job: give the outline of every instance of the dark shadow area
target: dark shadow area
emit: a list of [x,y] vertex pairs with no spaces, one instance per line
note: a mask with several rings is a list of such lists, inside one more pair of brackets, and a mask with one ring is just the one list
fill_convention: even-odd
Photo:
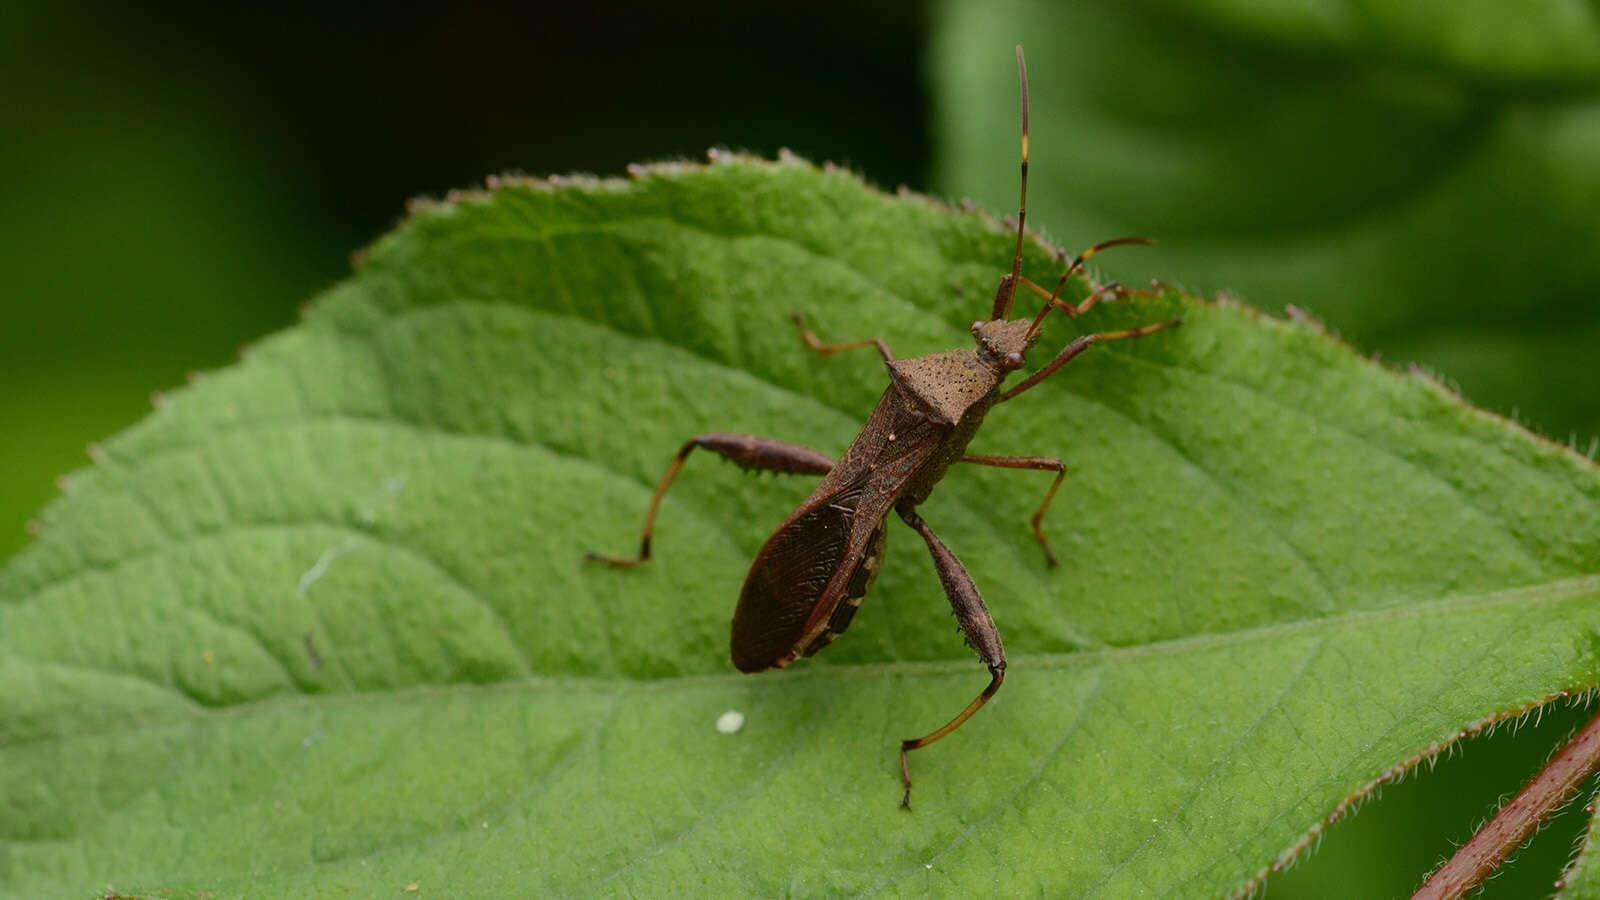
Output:
[[297,306],[347,274],[349,254],[394,226],[408,198],[481,185],[486,175],[508,171],[621,175],[628,162],[703,158],[713,145],[773,156],[780,148],[849,166],[882,186],[926,187],[930,143],[921,56],[927,15],[920,2],[828,2],[800,7],[724,2],[687,7],[590,4],[371,8],[357,3],[233,8],[198,3],[18,5],[0,18],[0,105],[7,110],[7,139],[0,142],[0,263],[9,283],[0,298],[0,419],[7,423],[6,472],[0,479],[0,559],[24,545],[23,524],[53,494],[54,477],[87,464],[83,448],[146,414],[151,392],[181,384],[186,371],[229,364],[241,344],[291,324]]

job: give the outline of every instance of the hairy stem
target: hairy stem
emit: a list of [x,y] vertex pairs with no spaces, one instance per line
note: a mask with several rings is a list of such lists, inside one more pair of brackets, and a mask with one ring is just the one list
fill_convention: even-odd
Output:
[[1600,711],[1554,756],[1534,778],[1414,893],[1412,900],[1447,900],[1464,896],[1491,874],[1551,816],[1600,765]]

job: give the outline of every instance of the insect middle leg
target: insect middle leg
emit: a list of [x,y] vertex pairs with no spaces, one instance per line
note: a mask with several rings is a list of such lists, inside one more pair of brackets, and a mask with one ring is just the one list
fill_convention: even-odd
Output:
[[585,560],[603,562],[614,567],[633,567],[650,559],[654,522],[663,497],[691,452],[697,447],[713,451],[747,470],[768,471],[791,474],[825,474],[833,468],[834,461],[822,453],[804,446],[759,436],[734,433],[707,433],[687,440],[669,465],[652,498],[644,524],[639,555],[626,557],[610,556],[590,551],[585,554]]
[[1018,457],[975,454],[966,454],[961,458],[961,462],[995,467],[1055,471],[1057,475],[1051,484],[1043,501],[1030,519],[1032,529],[1045,554],[1047,565],[1056,566],[1058,562],[1042,530],[1042,520],[1046,511],[1053,500],[1066,474],[1066,468],[1063,462],[1056,458],[1037,456],[1022,456]]
[[966,642],[980,657],[991,673],[991,681],[969,705],[944,726],[922,737],[902,741],[900,763],[904,787],[902,807],[909,809],[912,783],[907,762],[907,753],[935,742],[958,728],[989,700],[1000,688],[1007,664],[1002,643],[992,618],[974,583],[962,564],[919,515],[909,508],[900,508],[896,510],[906,523],[918,531],[928,545],[939,576]]
[[821,355],[830,355],[839,351],[872,345],[876,346],[885,363],[893,362],[895,357],[891,349],[883,339],[874,337],[835,343],[823,343],[806,326],[800,314],[795,313],[789,316],[799,332],[801,337],[810,348]]

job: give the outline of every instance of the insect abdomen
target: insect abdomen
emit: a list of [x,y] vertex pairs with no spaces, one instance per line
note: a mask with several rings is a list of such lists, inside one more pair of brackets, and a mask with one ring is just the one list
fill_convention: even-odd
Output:
[[882,568],[887,530],[881,523],[868,542],[867,550],[851,575],[844,592],[844,596],[831,615],[824,630],[811,639],[801,651],[801,655],[812,656],[845,632]]

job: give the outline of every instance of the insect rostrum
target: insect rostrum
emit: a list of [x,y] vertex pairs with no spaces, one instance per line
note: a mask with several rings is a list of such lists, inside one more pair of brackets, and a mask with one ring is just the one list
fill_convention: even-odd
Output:
[[[786,665],[822,649],[845,631],[882,566],[888,514],[893,512],[924,539],[964,637],[990,671],[991,681],[961,712],[935,732],[901,742],[902,805],[909,808],[911,785],[906,753],[942,738],[960,726],[999,690],[1007,666],[1002,643],[983,599],[963,565],[916,511],[954,463],[1053,471],[1057,474],[1030,523],[1050,565],[1057,564],[1041,522],[1066,472],[1063,462],[1052,457],[974,455],[965,452],[989,410],[1022,394],[1099,341],[1138,338],[1178,324],[1174,319],[1136,328],[1080,336],[1058,352],[1050,362],[1009,390],[1002,390],[1006,377],[1023,366],[1051,309],[1078,317],[1106,296],[1130,293],[1115,284],[1098,286],[1077,306],[1058,296],[1070,275],[1097,251],[1124,243],[1149,243],[1147,238],[1120,238],[1093,246],[1073,260],[1050,292],[1021,274],[1028,167],[1028,115],[1026,69],[1020,46],[1017,55],[1022,98],[1021,198],[1011,270],[1000,278],[990,318],[971,324],[976,347],[898,360],[884,339],[871,338],[832,344],[820,342],[797,315],[792,318],[804,342],[821,355],[869,345],[879,350],[891,380],[857,438],[837,461],[813,449],[770,438],[734,433],[707,433],[685,441],[659,483],[646,516],[639,554],[627,558],[588,553],[588,558],[619,567],[633,567],[649,559],[655,519],[664,494],[695,447],[710,450],[748,469],[824,476],[817,488],[762,546],[748,572],[732,622],[731,655],[736,668],[748,674]],[[1046,299],[1033,318],[1008,318],[1019,286]]]

